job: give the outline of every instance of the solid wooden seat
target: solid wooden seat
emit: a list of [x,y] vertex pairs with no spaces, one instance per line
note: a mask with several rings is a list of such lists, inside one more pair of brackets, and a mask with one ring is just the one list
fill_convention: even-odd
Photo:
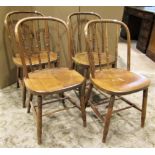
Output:
[[[42,64],[47,64],[48,62],[47,52],[43,51],[42,51],[40,55],[40,57]],[[19,54],[16,54],[16,57],[13,57],[13,61],[17,66],[22,67],[22,62]],[[51,62],[56,62],[58,58],[57,53],[53,52],[50,52],[50,58]],[[37,54],[35,56],[35,54],[31,57],[32,65],[38,65],[39,64]],[[26,61],[26,65],[29,66],[30,64],[28,58],[24,61]]]
[[[104,19],[100,20],[93,20],[88,22],[85,27],[85,35],[87,43],[90,68],[90,83],[88,91],[86,96],[85,103],[85,107],[88,103],[98,118],[100,118],[105,124],[103,132],[103,137],[102,141],[106,143],[106,139],[109,129],[110,121],[112,114],[122,110],[125,110],[133,107],[141,112],[141,127],[144,127],[146,115],[147,99],[148,93],[148,89],[150,82],[147,78],[143,76],[130,71],[130,54],[131,56],[130,47],[130,33],[126,24],[120,21],[111,19]],[[117,68],[118,46],[119,41],[119,37],[121,29],[125,30],[127,37],[127,49],[126,47],[127,55],[127,69],[121,69]],[[90,102],[90,97],[93,87],[104,94],[104,96],[106,92],[110,97],[109,103],[107,108],[107,112],[104,117],[98,109],[92,100]],[[137,92],[139,91],[143,91],[142,109],[135,104],[122,97],[121,95],[125,95]],[[115,96],[122,100],[126,102],[129,106],[113,111],[114,102],[115,100]],[[113,53],[115,56],[115,68],[110,69],[110,52],[113,45]],[[93,53],[94,51],[94,47],[96,47],[97,54],[99,62],[99,66],[97,69],[95,66],[95,58]],[[97,33],[104,39],[96,41],[94,44],[93,39],[93,34]],[[106,65],[103,69],[102,64],[102,57],[101,48],[105,53],[105,57]],[[100,28],[100,32],[99,34],[98,28]]]
[[[69,33],[68,28],[66,24],[63,20],[57,18],[51,17],[30,17],[22,19],[18,22],[15,28],[15,33],[17,42],[19,46],[22,63],[23,67],[24,75],[24,84],[30,95],[28,102],[27,111],[30,112],[31,106],[36,120],[37,128],[37,136],[38,144],[42,144],[42,116],[45,116],[46,114],[42,113],[44,105],[55,102],[61,100],[64,108],[56,110],[47,114],[50,115],[56,112],[76,107],[80,110],[83,122],[83,126],[86,127],[86,117],[84,104],[85,88],[86,79],[80,74],[74,70],[71,70],[71,57]],[[37,34],[38,30],[42,29],[45,31],[39,35],[34,35],[32,41],[34,44],[34,51],[30,50],[27,50],[27,46],[24,46],[24,43],[29,39],[29,35],[24,35],[28,38],[23,37],[21,34],[23,33],[24,29],[23,25],[33,25],[33,30],[29,29],[28,34],[33,32],[33,34]],[[65,92],[71,90],[78,90],[78,95],[79,103],[75,103],[71,97],[66,96]],[[55,54],[55,61],[58,55],[58,60],[56,65],[51,64],[50,56],[52,50]],[[68,99],[74,105],[71,107],[67,107],[65,104],[65,99]],[[52,94],[51,100],[43,102],[44,96],[49,95],[47,94]],[[37,96],[37,104],[33,102],[35,102],[32,97],[35,95]],[[45,61],[42,61],[42,58],[47,58],[47,65],[43,65]],[[36,67],[33,62],[37,62],[39,63]],[[44,49],[46,49],[42,55]],[[26,67],[28,63],[29,67]],[[57,99],[54,98],[57,96]]]
[[[85,67],[89,67],[88,53],[86,52],[79,52],[81,53],[76,53],[74,57],[72,58],[75,63],[81,65]],[[93,52],[94,59],[95,63],[95,66],[99,66],[98,52]],[[101,53],[101,63],[102,65],[106,65],[107,61],[106,63],[106,54],[105,53]],[[114,56],[112,55],[110,55],[109,58],[109,63],[112,64],[113,64],[113,63],[115,60]]]
[[90,77],[91,82],[93,83],[95,87],[99,88],[101,90],[106,92],[110,94],[114,94],[123,95],[127,93],[128,94],[141,90],[148,87],[150,83],[150,80],[149,80],[145,77],[139,74],[122,69],[105,69],[101,71],[99,71],[99,70],[95,72],[95,78]]
[[[84,78],[77,72],[74,70],[70,70],[67,68],[53,68],[55,69],[50,69],[38,70],[34,72],[29,73],[29,78],[25,79],[24,80],[25,84],[27,88],[28,89],[32,92],[39,94],[45,94],[54,93],[59,91],[59,92],[64,90],[65,89],[70,88],[70,86],[74,86],[76,87],[84,82]],[[63,79],[62,77],[63,74]]]

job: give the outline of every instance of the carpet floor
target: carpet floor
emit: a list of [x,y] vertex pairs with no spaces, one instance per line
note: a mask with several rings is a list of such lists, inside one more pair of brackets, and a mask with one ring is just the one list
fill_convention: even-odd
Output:
[[[88,106],[87,111],[87,126],[85,129],[82,124],[81,114],[79,110],[75,108],[63,112],[57,113],[51,116],[45,116],[43,119],[43,136],[42,134],[43,142],[42,146],[37,144],[35,123],[33,118],[32,111],[30,114],[26,113],[26,108],[22,108],[21,90],[16,88],[16,84],[14,84],[1,90],[0,91],[0,147],[15,148],[34,148],[38,147],[47,148],[65,148],[63,147],[71,148],[76,147],[81,148],[99,148],[110,147],[117,148],[115,147],[137,148],[148,147],[150,148],[155,147],[155,79],[155,63],[135,48],[135,43],[132,43],[131,64],[131,70],[143,74],[151,80],[151,85],[149,89],[146,124],[145,122],[145,128],[141,128],[140,125],[141,119],[140,112],[133,108],[123,111],[113,115],[111,121],[106,143],[102,143],[102,136],[104,124],[96,118],[92,111]],[[119,56],[119,66],[125,67],[126,54],[124,50],[125,46],[122,42],[119,47],[120,51]],[[142,91],[134,94],[125,96],[127,98],[137,103],[137,105],[141,106],[142,98]],[[60,102],[56,102],[46,107],[47,110],[51,109],[53,110],[59,108],[63,106]],[[115,108],[124,106],[124,102],[119,100],[115,102]],[[100,108],[101,111],[105,111],[105,107],[101,105]],[[70,106],[70,102],[66,102],[66,106]],[[73,96],[73,91],[68,93]],[[45,99],[47,100],[51,97],[49,96]],[[77,101],[76,97],[73,98]],[[100,99],[100,96],[97,97]]]

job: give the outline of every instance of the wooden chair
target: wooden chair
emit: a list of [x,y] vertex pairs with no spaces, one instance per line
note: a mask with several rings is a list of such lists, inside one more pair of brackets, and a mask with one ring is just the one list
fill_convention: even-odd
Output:
[[[141,127],[144,127],[146,112],[147,103],[148,89],[150,82],[147,78],[143,76],[130,71],[130,34],[127,26],[122,22],[117,20],[109,19],[104,19],[100,20],[94,20],[87,23],[85,27],[85,35],[88,47],[88,52],[90,67],[91,74],[90,77],[90,81],[91,81],[88,93],[86,99],[86,105],[88,102],[95,113],[105,124],[103,134],[103,142],[106,142],[106,138],[108,133],[110,122],[111,117],[113,113],[133,107],[140,111],[141,113]],[[127,37],[127,69],[115,68],[110,68],[109,65],[109,47],[115,44],[113,54],[117,57],[115,58],[117,61],[118,50],[118,46],[120,30],[122,28],[126,31]],[[103,117],[96,106],[89,99],[93,87],[102,92],[110,95],[110,99],[105,117]],[[122,97],[122,95],[125,95],[137,92],[139,91],[143,91],[143,96],[142,109],[141,109],[130,101]],[[97,29],[102,27],[102,31],[100,31],[101,36],[103,32],[104,39],[97,42],[95,51],[98,53],[99,67],[97,70],[95,67],[95,59],[93,54],[92,54],[94,51],[92,38],[94,33],[98,33]],[[118,97],[124,101],[129,104],[129,106],[115,111],[113,111],[113,107],[115,99],[115,97]],[[105,60],[102,60],[101,54],[102,50],[101,43],[102,45],[103,43],[104,47],[103,49],[106,56]],[[106,68],[102,68],[101,62],[106,60],[107,64]],[[108,35],[111,31],[113,35]],[[112,44],[109,43],[110,40]],[[111,38],[109,37],[112,36]]]
[[[16,41],[15,40],[15,36],[14,29],[17,22],[21,19],[25,17],[36,16],[43,16],[43,14],[37,11],[13,11],[6,14],[4,22],[6,30],[7,30],[8,37],[9,39],[12,52],[12,59],[17,68],[17,88],[19,88],[19,83],[23,86],[22,91],[23,107],[25,107],[26,95],[26,90],[24,86],[24,85],[22,85],[22,81],[23,77],[22,73],[23,67],[20,56],[19,57],[19,52]],[[46,53],[42,52],[42,54],[40,56],[41,61],[45,64],[49,63],[48,62],[46,55]],[[57,59],[57,54],[55,53],[51,53],[50,57],[51,63],[56,63]],[[32,61],[32,65],[37,65],[39,64],[36,58],[37,57],[33,57],[31,61]],[[25,30],[22,35],[24,36],[26,34],[27,28],[26,26],[25,29]],[[26,64],[28,68],[30,65],[28,60],[26,60]],[[43,30],[39,30],[37,34],[36,34],[37,36],[40,32],[41,34]],[[32,43],[31,46],[33,46],[34,45]],[[33,37],[35,36],[30,36]],[[33,48],[35,47],[31,47]]]
[[[101,19],[101,17],[99,14],[92,12],[73,12],[75,13],[71,13],[67,18],[67,23],[69,28],[71,41],[71,47],[73,64],[73,68],[78,68],[76,67],[81,66],[84,71],[83,75],[88,76],[89,72],[88,73],[89,66],[89,62],[87,52],[87,48],[84,36],[84,27],[87,22],[94,19]],[[95,66],[99,66],[98,61],[97,51],[93,53],[94,56]],[[115,59],[110,54],[110,58],[109,62],[114,65],[115,63]],[[93,37],[93,42],[95,46],[96,39],[96,35],[94,32]],[[101,53],[101,56],[104,60],[105,58],[105,53]],[[102,65],[105,65],[105,62],[102,62]],[[94,46],[93,48],[95,48]]]
[[[37,124],[37,130],[38,144],[41,144],[42,140],[41,141],[42,133],[42,106],[47,103],[43,103],[43,97],[49,94],[57,94],[61,96],[61,100],[67,99],[77,106],[82,113],[83,125],[86,126],[84,101],[85,89],[85,78],[74,70],[70,69],[71,64],[70,47],[70,42],[68,28],[64,21],[57,18],[51,17],[31,17],[22,19],[18,22],[15,28],[15,32],[16,38],[20,51],[21,58],[24,72],[24,82],[27,89],[30,93],[30,101],[28,107],[28,113],[31,106],[35,115]],[[63,93],[70,90],[76,89],[79,88],[79,92],[80,106],[72,101],[72,99],[65,96]],[[59,61],[57,66],[51,64],[50,53],[55,52],[59,55]],[[42,66],[42,61],[40,56],[42,51],[46,52],[45,58],[46,57],[48,61],[47,67],[46,65],[44,69]],[[31,43],[35,44],[35,48],[32,52],[30,48],[25,48],[26,41],[31,39]],[[24,30],[23,25],[33,27],[32,32],[29,28],[27,32],[26,38],[23,38],[22,34]],[[36,69],[31,60],[34,54],[38,60],[39,65]],[[37,106],[32,104],[32,95],[36,95],[38,99],[37,102]],[[44,29],[45,31],[38,36],[36,34],[38,29]],[[25,63],[28,61],[30,65],[31,72],[30,73]],[[62,109],[54,111],[57,112],[65,109]],[[66,65],[69,67],[62,67]],[[51,102],[58,101],[59,100],[55,100]],[[35,36],[32,39],[31,36]],[[69,108],[64,108],[67,109]]]

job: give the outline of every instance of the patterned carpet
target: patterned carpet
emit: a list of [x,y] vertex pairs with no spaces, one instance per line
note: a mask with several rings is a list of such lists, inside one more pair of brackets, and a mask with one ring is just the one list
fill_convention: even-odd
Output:
[[[43,121],[43,145],[37,145],[36,134],[36,129],[35,124],[32,113],[28,114],[26,113],[26,109],[21,107],[21,90],[16,88],[15,84],[8,87],[4,89],[0,90],[0,147],[14,148],[21,147],[28,148],[39,147],[52,148],[54,147],[59,148],[68,147],[66,148],[81,147],[90,147],[100,147],[125,147],[129,148],[142,147],[155,147],[155,104],[154,106],[155,98],[155,73],[154,71],[155,65],[152,61],[139,51],[135,49],[135,44],[133,44],[132,51],[132,70],[140,73],[146,76],[152,80],[149,90],[148,104],[147,111],[147,117],[146,121],[145,128],[140,128],[140,112],[132,108],[128,110],[123,111],[113,115],[112,118],[108,135],[106,145],[101,142],[102,140],[103,124],[97,119],[90,108],[87,108],[87,127],[83,129],[81,115],[79,109],[71,109],[67,111],[61,112],[49,117],[44,116]],[[141,105],[142,97],[142,93],[141,92],[126,96],[128,98]],[[119,61],[119,65],[124,66],[125,60],[124,44],[120,44],[120,48]],[[46,107],[46,109],[51,109],[53,110],[62,107],[62,103],[58,102],[50,105],[50,107]],[[120,101],[115,101],[115,108],[124,106],[124,102]],[[105,111],[105,106],[100,106],[100,111]],[[71,104],[67,101],[66,104],[68,106]],[[69,92],[70,95],[74,95],[73,92]]]

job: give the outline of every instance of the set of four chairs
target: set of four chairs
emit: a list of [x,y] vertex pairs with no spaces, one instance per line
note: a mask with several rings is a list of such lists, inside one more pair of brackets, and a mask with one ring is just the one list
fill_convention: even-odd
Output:
[[[30,108],[32,108],[36,121],[38,144],[42,144],[42,114],[43,116],[42,108],[48,102],[43,102],[44,96],[51,94],[57,94],[58,98],[51,101],[50,103],[60,100],[65,104],[65,100],[68,99],[76,107],[81,111],[83,126],[86,127],[86,109],[89,105],[98,117],[105,123],[102,142],[106,142],[106,138],[108,133],[112,113],[115,112],[133,107],[137,109],[141,112],[141,126],[144,127],[146,112],[148,88],[150,83],[148,79],[143,76],[130,71],[130,34],[127,26],[123,22],[112,19],[102,19],[99,14],[92,12],[74,12],[67,17],[67,22],[54,17],[48,17],[39,12],[24,12],[15,11],[7,13],[5,20],[5,25],[12,49],[13,61],[17,67],[17,87],[22,86],[22,91],[23,107],[26,107],[26,92],[29,91],[29,98],[27,104],[27,111],[30,112]],[[118,47],[120,30],[122,29],[126,30],[127,36],[127,69],[121,69],[117,67]],[[110,96],[108,101],[107,112],[103,118],[98,109],[90,98],[93,88],[102,93],[108,94]],[[121,96],[133,93],[139,91],[143,91],[143,97],[142,108],[137,107],[136,105]],[[114,100],[117,98],[121,99],[130,105],[117,111],[113,111]],[[80,105],[74,101],[64,93],[73,89],[79,99]],[[37,96],[37,105],[33,103],[33,96]],[[64,104],[64,109],[55,110],[55,112],[61,111],[67,108]]]

